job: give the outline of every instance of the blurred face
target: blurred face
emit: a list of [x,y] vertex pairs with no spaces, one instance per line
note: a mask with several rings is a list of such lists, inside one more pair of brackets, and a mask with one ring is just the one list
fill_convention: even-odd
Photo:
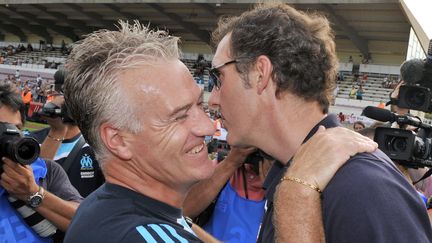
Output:
[[220,88],[214,88],[209,99],[209,106],[219,107],[221,113],[224,120],[224,126],[228,131],[227,140],[229,144],[239,146],[246,146],[252,144],[248,144],[248,138],[254,123],[254,117],[259,114],[257,107],[254,102],[254,98],[256,95],[256,91],[253,87],[248,89],[244,86],[242,78],[238,72],[231,56],[229,48],[231,35],[229,34],[222,39],[222,40],[219,44],[212,62],[212,67],[217,67],[219,75]]
[[[409,113],[409,109],[403,108],[401,108],[396,105],[391,105],[391,111],[396,113],[402,115]],[[399,91],[401,86],[405,84],[403,81],[401,82],[399,82],[399,83],[396,87],[391,94],[390,98],[395,98],[397,99],[399,95]]]
[[356,123],[356,125],[355,123],[353,129],[354,127],[354,131],[356,131],[366,128],[361,124]]
[[23,126],[21,119],[21,115],[19,111],[13,111],[11,108],[4,105],[3,105],[1,106],[0,107],[0,122],[4,122],[8,123],[13,124],[19,129],[22,130]]
[[174,188],[195,183],[200,180],[209,178],[213,173],[215,165],[208,157],[207,149],[204,143],[205,136],[213,135],[215,130],[211,121],[202,109],[203,97],[202,91],[196,84],[186,66],[180,60],[174,60],[164,63],[140,67],[127,71],[122,78],[126,83],[125,88],[131,102],[135,103],[137,112],[141,115],[141,120],[143,127],[142,132],[130,135],[128,143],[133,153],[133,159],[142,172],[162,183]]

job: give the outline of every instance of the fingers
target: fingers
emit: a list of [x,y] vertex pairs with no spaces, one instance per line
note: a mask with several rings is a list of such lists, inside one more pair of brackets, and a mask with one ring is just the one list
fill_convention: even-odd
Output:
[[21,165],[17,163],[16,163],[9,159],[5,157],[2,158],[3,162],[3,168],[4,174],[6,174],[11,177],[16,178],[18,178],[20,175],[21,174],[17,171],[21,171],[19,167],[21,167]]
[[26,164],[25,166],[15,162],[7,158],[2,158],[3,162],[4,162],[3,167],[3,172],[1,176],[2,182],[6,182],[9,187],[4,189],[8,189],[14,192],[25,193],[29,191],[34,189],[35,183],[32,168]]

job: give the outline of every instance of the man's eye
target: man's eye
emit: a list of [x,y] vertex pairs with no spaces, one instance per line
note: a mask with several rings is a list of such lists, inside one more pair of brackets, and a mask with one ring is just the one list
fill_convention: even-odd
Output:
[[180,121],[185,119],[189,116],[186,114],[183,115],[176,118],[175,117],[175,121]]

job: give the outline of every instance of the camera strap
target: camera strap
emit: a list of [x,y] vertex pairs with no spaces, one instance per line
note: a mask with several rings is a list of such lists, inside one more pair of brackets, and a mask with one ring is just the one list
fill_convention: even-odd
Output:
[[413,182],[414,185],[423,180],[432,175],[432,168],[428,170],[420,179],[415,182]]
[[83,136],[81,135],[78,140],[75,144],[72,150],[69,154],[64,162],[63,164],[62,162],[62,166],[64,170],[64,171],[68,172],[74,160],[78,153],[84,145],[85,144],[85,140]]

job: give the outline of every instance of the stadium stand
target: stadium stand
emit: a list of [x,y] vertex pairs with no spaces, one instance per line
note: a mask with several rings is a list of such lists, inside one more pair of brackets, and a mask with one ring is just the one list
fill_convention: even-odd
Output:
[[[364,92],[363,96],[363,100],[367,100],[377,102],[386,102],[389,98],[389,93],[393,90],[390,88],[383,88],[384,77],[376,76],[369,76],[367,81],[362,84]],[[351,90],[353,86],[358,90],[360,82],[354,82],[354,75],[344,75],[344,81],[339,81],[339,89],[337,97],[342,98],[348,98]]]

